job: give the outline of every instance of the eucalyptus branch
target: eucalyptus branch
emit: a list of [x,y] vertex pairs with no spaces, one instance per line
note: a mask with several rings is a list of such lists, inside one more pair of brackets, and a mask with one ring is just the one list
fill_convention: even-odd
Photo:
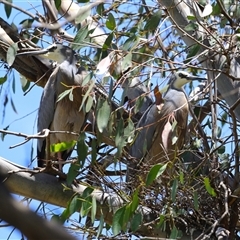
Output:
[[[199,132],[199,133],[203,140],[203,144],[206,152],[209,152],[210,150],[209,143],[208,145],[207,137],[201,126],[200,121],[204,120],[202,119],[199,121],[194,113],[193,109],[191,107],[189,108],[192,118],[193,116],[193,119],[191,123],[190,123],[188,127],[191,130],[189,131],[193,131],[193,125],[194,127],[194,129],[197,124],[197,128]],[[195,123],[194,126],[193,123],[194,123]]]
[[218,5],[220,6],[221,12],[226,18],[229,22],[232,27],[233,27],[234,23],[232,19],[227,12],[226,12],[221,0],[217,0]]
[[214,232],[216,228],[223,219],[229,214],[228,203],[228,190],[226,186],[223,181],[222,179],[219,185],[219,187],[222,187],[224,191],[224,202],[225,210],[224,212],[219,219],[216,220],[212,225],[206,232],[210,231],[211,232],[207,235],[204,234],[206,233],[203,233],[195,239],[198,240],[202,240],[200,239],[204,240],[209,239]]
[[197,44],[201,46],[205,49],[206,49],[210,50],[209,46],[207,46],[201,42],[199,41],[187,32],[182,29],[175,20],[176,19],[173,19],[169,11],[169,9],[165,9],[165,10],[170,18],[171,18],[171,20],[178,30],[193,41]]
[[24,144],[32,139],[41,139],[46,138],[50,135],[48,134],[69,134],[77,136],[79,136],[79,133],[67,131],[50,131],[49,129],[45,129],[42,131],[34,135],[29,135],[21,133],[9,131],[0,129],[0,133],[12,135],[18,136],[20,137],[24,137],[25,139],[24,141],[18,144],[11,146],[10,145],[10,149],[17,147]]

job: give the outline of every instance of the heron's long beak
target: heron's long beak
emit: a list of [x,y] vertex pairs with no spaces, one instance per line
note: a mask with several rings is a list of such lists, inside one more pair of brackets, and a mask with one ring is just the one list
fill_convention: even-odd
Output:
[[40,50],[29,51],[18,53],[17,56],[24,55],[32,55],[30,56],[35,55],[44,55],[50,52],[48,51],[50,50],[44,49]]
[[52,44],[52,45],[44,49],[38,50],[29,51],[18,53],[17,56],[22,55],[41,55],[46,57],[47,59],[48,54],[52,53],[57,49],[57,45],[56,44]]
[[199,80],[197,81],[207,80],[207,78],[203,77],[193,76],[195,75],[190,75],[185,78],[188,80],[192,80],[190,81]]
[[17,56],[21,55],[38,56],[47,59],[55,61],[59,63],[59,64],[63,62],[66,58],[66,56],[61,53],[59,49],[58,49],[56,44],[54,44],[44,49],[34,51],[30,51],[26,52],[18,53]]

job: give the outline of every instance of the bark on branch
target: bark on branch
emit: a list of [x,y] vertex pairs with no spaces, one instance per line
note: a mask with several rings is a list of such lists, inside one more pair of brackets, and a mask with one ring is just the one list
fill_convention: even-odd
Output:
[[[55,177],[48,174],[42,173],[31,175],[31,173],[28,173],[26,168],[23,167],[10,162],[5,159],[0,157],[0,173],[5,179],[5,183],[8,188],[10,192],[23,196],[66,208],[73,195],[76,193],[82,194],[87,187],[87,184],[79,184],[76,186],[72,185],[71,190],[67,191],[63,191],[63,187],[62,184],[67,184],[65,182],[61,182]],[[111,225],[112,223],[114,212],[119,208],[126,202],[118,195],[114,193],[106,193],[100,190],[96,189],[91,194],[96,198],[97,204],[97,208],[96,219],[99,219],[103,214],[105,222]],[[144,236],[153,236],[166,237],[166,233],[155,227],[153,228],[156,215],[150,209],[145,207],[139,206],[138,211],[142,213],[143,217],[145,223],[140,227],[137,233]],[[9,174],[10,171],[16,172]]]

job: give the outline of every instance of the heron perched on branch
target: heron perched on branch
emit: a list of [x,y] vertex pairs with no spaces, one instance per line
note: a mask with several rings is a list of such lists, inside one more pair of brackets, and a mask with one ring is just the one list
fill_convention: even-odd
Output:
[[[58,44],[54,44],[46,49],[27,53],[31,55],[36,55],[56,61],[58,64],[54,70],[44,88],[38,113],[38,122],[37,127],[39,132],[45,129],[49,129],[52,131],[62,131],[79,133],[86,119],[86,114],[83,109],[80,109],[84,94],[84,88],[81,86],[84,79],[87,75],[87,73],[83,67],[77,67],[78,55],[69,47]],[[50,153],[47,145],[50,145],[62,142],[72,142],[73,140],[77,140],[77,136],[70,133],[56,133],[49,136],[50,144],[46,144],[46,140],[38,139],[37,150],[38,166],[42,168],[47,160],[66,160],[70,155],[73,149],[66,150],[56,153]],[[69,89],[71,90],[71,98],[68,94],[60,100],[57,100],[60,94]],[[61,169],[60,165],[59,169]]]
[[149,107],[140,120],[137,126],[138,132],[135,140],[130,149],[130,154],[133,158],[128,165],[127,181],[131,180],[136,173],[136,171],[141,163],[145,165],[150,166],[159,163],[163,163],[167,161],[172,161],[177,149],[181,149],[184,143],[187,129],[187,122],[189,111],[189,105],[187,97],[182,87],[193,80],[205,80],[205,78],[190,75],[189,73],[182,71],[178,71],[177,73],[172,75],[169,84],[167,91],[161,103],[154,103]]

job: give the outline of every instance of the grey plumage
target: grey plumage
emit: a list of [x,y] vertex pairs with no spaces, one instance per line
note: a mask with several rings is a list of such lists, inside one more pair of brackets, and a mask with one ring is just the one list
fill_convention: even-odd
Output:
[[[79,111],[84,93],[81,85],[87,73],[84,68],[77,68],[77,55],[71,48],[61,45],[55,45],[51,48],[48,48],[45,57],[49,58],[58,62],[59,64],[53,72],[44,88],[38,113],[38,125],[37,127],[39,132],[47,128],[53,131],[67,131],[79,133],[82,126],[85,120],[85,114],[83,110]],[[46,140],[38,139],[37,150],[38,166],[43,168],[46,159]],[[50,144],[53,144],[61,142],[70,142],[77,139],[77,135],[56,133],[57,134],[50,134]],[[70,149],[59,154],[53,153],[51,155],[51,159],[66,160],[71,153],[72,149]],[[66,90],[73,86],[77,86],[73,90],[73,101],[70,100],[68,95],[59,101],[57,102],[58,96]]]
[[[137,126],[137,129],[141,129],[137,132],[137,136],[133,144],[130,149],[130,154],[133,158],[128,167],[127,176],[127,182],[136,174],[136,170],[141,162],[149,167],[155,164],[165,162],[169,160],[173,160],[176,150],[177,149],[181,149],[184,143],[187,129],[187,122],[189,110],[188,100],[182,86],[193,80],[200,80],[204,79],[188,74],[187,72],[179,71],[171,77],[169,86],[164,98],[164,102],[162,106],[158,106],[154,103],[149,107],[140,120]],[[177,124],[173,133],[170,125],[168,123],[172,124],[175,118]],[[177,136],[177,141],[172,145],[172,138],[173,134]]]

